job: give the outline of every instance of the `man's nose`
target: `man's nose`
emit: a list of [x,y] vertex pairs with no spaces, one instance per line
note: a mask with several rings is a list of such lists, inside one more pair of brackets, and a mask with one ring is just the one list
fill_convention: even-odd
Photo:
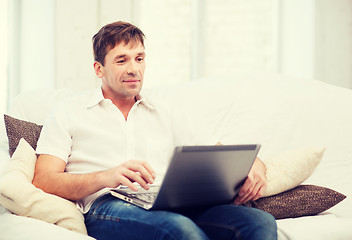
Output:
[[129,75],[133,75],[134,76],[138,74],[138,67],[137,63],[133,62],[130,62],[128,65],[127,72]]

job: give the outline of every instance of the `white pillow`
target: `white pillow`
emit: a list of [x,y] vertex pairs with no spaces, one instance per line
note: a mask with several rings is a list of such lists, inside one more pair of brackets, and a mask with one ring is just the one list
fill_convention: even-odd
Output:
[[0,178],[0,204],[13,213],[22,216],[30,217],[45,221],[84,234],[88,234],[84,222],[84,218],[81,212],[77,209],[76,205],[72,202],[54,195],[46,193],[35,187],[32,183],[34,173],[35,163],[37,158],[34,149],[22,138],[19,143],[17,148]]
[[299,150],[288,151],[276,156],[263,160],[266,166],[267,170],[266,174],[267,180],[267,186],[265,191],[263,197],[274,195],[291,189],[299,185],[309,177],[313,172],[320,162],[324,154],[326,148],[312,147]]

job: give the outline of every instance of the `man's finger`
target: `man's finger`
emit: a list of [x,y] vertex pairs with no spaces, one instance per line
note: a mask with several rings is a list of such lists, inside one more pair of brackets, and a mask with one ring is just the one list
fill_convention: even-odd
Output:
[[126,169],[122,172],[123,176],[124,176],[130,180],[131,183],[132,181],[136,182],[140,185],[145,189],[149,189],[149,187],[145,179],[143,178],[142,177],[140,173],[134,171],[129,169]]
[[241,203],[245,203],[246,202],[254,199],[257,195],[261,186],[258,182],[251,191],[244,197],[240,198]]
[[121,182],[121,185],[127,186],[129,188],[134,191],[138,191],[137,185],[136,187],[128,178],[127,178],[123,176],[121,178],[120,184]]
[[262,185],[259,190],[255,198],[251,199],[254,201],[258,199],[263,196],[265,190],[265,186]]
[[132,170],[136,172],[139,172],[144,179],[149,183],[151,184],[154,182],[155,178],[156,175],[154,171],[151,167],[149,163],[145,161],[135,160],[131,160],[131,161],[127,167]]

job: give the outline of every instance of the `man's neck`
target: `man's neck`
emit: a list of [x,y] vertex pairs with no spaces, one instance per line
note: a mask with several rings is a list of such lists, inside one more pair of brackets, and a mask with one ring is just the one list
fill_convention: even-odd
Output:
[[116,97],[115,95],[111,95],[103,91],[103,95],[105,99],[110,99],[115,106],[119,109],[124,116],[126,120],[131,109],[135,103],[136,101],[136,96],[127,97]]
[[135,102],[135,97],[132,98],[124,100],[112,100],[112,102],[121,112],[124,116],[126,121],[129,113],[136,101]]

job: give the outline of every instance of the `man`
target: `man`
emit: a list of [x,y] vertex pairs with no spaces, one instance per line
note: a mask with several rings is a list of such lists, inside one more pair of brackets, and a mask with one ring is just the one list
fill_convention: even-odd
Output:
[[165,171],[174,146],[192,143],[189,129],[183,124],[173,121],[171,114],[166,107],[141,96],[145,66],[144,35],[140,29],[128,23],[116,22],[105,26],[93,37],[94,63],[95,72],[101,80],[101,88],[86,92],[68,100],[55,110],[44,125],[38,144],[37,151],[40,155],[37,160],[33,184],[47,192],[76,202],[84,214],[88,233],[98,239],[270,239],[276,239],[276,224],[272,216],[259,210],[240,206],[238,204],[259,198],[265,189],[265,165],[257,158],[245,183],[241,189],[235,204],[228,204],[205,209],[199,209],[181,214],[164,211],[148,211],[129,204],[108,194],[108,189],[124,185],[136,191],[138,185],[148,190],[149,185],[160,179]]

